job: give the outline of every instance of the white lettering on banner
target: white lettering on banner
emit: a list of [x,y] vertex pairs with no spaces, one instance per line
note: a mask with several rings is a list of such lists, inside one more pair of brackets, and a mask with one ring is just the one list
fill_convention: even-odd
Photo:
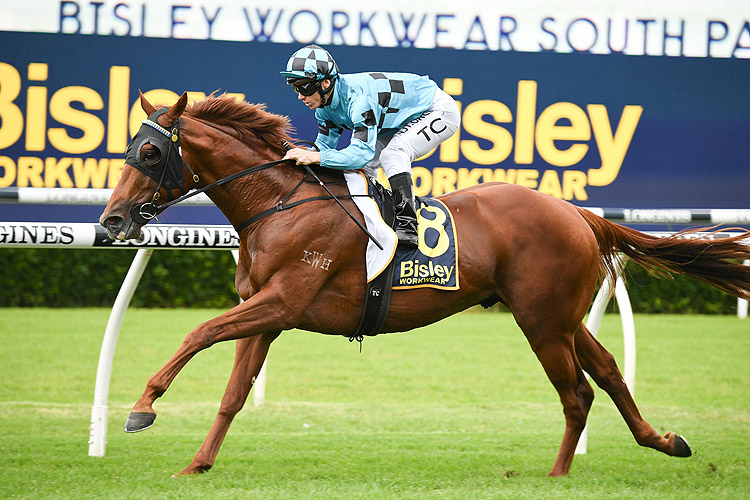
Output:
[[692,215],[690,210],[686,209],[661,209],[657,210],[641,209],[624,209],[624,217],[626,221],[635,223],[640,222],[645,222],[652,223],[659,222],[666,223],[687,224],[692,221]]
[[15,244],[68,245],[72,243],[74,239],[74,232],[71,226],[52,224],[25,225],[21,224],[9,224],[7,225],[0,225],[0,244],[10,245]]
[[267,0],[250,4],[243,0],[185,0],[178,5],[154,0],[135,2],[64,0],[35,0],[35,8],[30,10],[24,2],[8,2],[0,8],[0,30],[248,41],[269,41],[279,43],[316,43],[332,45],[435,48],[446,47],[459,49],[533,52],[544,51],[634,55],[750,58],[750,3],[745,0],[728,0],[707,6],[702,0],[672,0],[655,3],[651,0],[621,0],[606,2],[587,0],[568,4],[547,0],[530,0],[519,6],[506,7],[501,3],[491,6],[482,0],[471,0],[458,5],[449,0],[415,0],[406,7],[398,1],[373,3],[363,0],[331,0],[322,7],[299,0],[288,0],[281,5]]
[[92,223],[54,223],[0,222],[0,247],[42,247],[51,246],[75,248],[127,248],[140,247],[159,248],[212,249],[223,248],[230,249],[239,247],[239,237],[231,226],[183,226],[155,225],[142,228],[142,237],[136,240],[111,240],[100,225]]
[[137,240],[112,240],[112,246],[130,246],[143,247],[152,246],[175,247],[203,247],[207,248],[218,247],[235,248],[239,246],[239,239],[233,230],[226,228],[198,227],[161,227],[157,225],[142,228],[142,237]]

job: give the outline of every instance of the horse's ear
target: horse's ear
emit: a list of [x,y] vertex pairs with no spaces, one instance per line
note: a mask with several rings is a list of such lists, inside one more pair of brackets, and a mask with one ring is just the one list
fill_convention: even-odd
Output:
[[163,121],[160,122],[162,126],[168,127],[175,123],[179,118],[183,112],[186,106],[188,97],[185,91],[175,104],[165,113],[159,118],[163,118]]
[[139,91],[141,106],[146,115],[149,116],[154,113],[156,109],[146,98],[143,94],[139,88]]

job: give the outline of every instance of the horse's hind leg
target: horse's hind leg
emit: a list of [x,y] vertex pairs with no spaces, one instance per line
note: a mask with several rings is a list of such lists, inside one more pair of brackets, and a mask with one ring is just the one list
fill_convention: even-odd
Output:
[[687,442],[682,436],[669,432],[661,436],[642,418],[617,366],[614,358],[591,334],[581,323],[575,333],[575,349],[583,368],[594,380],[612,399],[639,445],[656,449],[671,456],[684,457],[691,456],[692,452]]
[[525,326],[519,323],[549,379],[557,391],[562,404],[566,423],[563,439],[554,465],[548,476],[562,476],[567,474],[573,461],[576,446],[585,426],[588,413],[594,398],[593,390],[587,380],[575,355],[572,343],[573,333],[554,335],[555,327],[549,325]]
[[189,466],[174,476],[195,474],[204,472],[210,469],[214,463],[220,447],[235,416],[243,407],[257,376],[260,371],[265,360],[271,343],[278,337],[279,333],[261,335],[237,340],[235,360],[232,372],[216,418],[205,440]]

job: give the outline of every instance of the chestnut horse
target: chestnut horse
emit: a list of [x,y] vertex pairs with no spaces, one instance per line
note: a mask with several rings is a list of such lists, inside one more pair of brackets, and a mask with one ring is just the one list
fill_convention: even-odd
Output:
[[[366,282],[365,253],[367,237],[317,182],[302,182],[304,170],[288,161],[282,161],[285,141],[293,142],[288,118],[266,112],[263,106],[214,95],[189,107],[184,93],[175,105],[158,110],[141,95],[141,105],[150,119],[131,141],[121,177],[100,220],[113,239],[138,238],[142,225],[177,197],[193,188],[203,188],[239,232],[240,248],[235,282],[243,303],[192,330],[166,365],[148,380],[145,390],[133,408],[124,430],[134,432],[150,427],[157,416],[152,406],[194,355],[220,341],[237,340],[234,365],[217,417],[198,453],[180,475],[204,472],[211,467],[234,416],[242,408],[272,343],[283,331],[295,328],[327,334],[353,336],[363,309]],[[671,456],[686,457],[692,453],[686,439],[670,431],[661,436],[641,416],[612,356],[582,324],[599,280],[615,277],[618,251],[647,268],[690,275],[738,297],[750,299],[750,268],[737,261],[750,258],[749,232],[727,239],[660,239],[620,226],[554,197],[512,184],[486,183],[440,196],[454,216],[459,250],[460,290],[448,291],[426,288],[394,291],[383,332],[402,332],[427,325],[477,304],[503,303],[508,307],[558,393],[564,411],[565,427],[560,449],[549,476],[567,475],[594,396],[583,369],[613,400],[637,442]],[[340,182],[329,187],[351,213],[363,220]],[[252,219],[269,208],[312,198],[304,207],[275,211],[260,220]],[[312,251],[331,262],[326,269],[312,266],[303,258]]]

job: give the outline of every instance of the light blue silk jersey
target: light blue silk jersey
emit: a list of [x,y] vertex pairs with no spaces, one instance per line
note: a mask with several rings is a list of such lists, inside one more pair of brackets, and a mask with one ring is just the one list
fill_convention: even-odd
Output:
[[[330,104],[325,107],[317,109],[315,114],[320,128],[315,143],[320,149],[322,166],[337,169],[358,169],[364,167],[375,155],[377,135],[394,133],[411,120],[417,117],[430,107],[438,85],[426,76],[404,73],[375,73],[344,74],[337,79]],[[335,150],[344,128],[352,131],[351,144],[342,150]]]

